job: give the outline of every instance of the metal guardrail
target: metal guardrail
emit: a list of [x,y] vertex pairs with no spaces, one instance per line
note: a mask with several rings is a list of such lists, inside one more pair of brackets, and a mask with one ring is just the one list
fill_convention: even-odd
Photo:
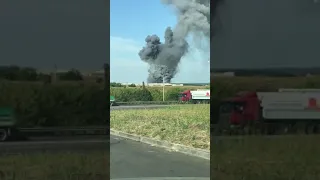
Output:
[[19,130],[26,131],[71,131],[88,130],[102,130],[109,129],[109,127],[37,127],[35,128],[19,128]]
[[70,136],[75,135],[105,135],[109,134],[110,128],[108,127],[38,127],[36,128],[18,128],[19,131],[28,136],[48,136],[46,135],[53,136],[62,136],[66,135]]

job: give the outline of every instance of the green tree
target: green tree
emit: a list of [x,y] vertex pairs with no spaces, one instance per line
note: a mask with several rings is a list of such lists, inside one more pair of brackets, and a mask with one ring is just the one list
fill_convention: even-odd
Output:
[[123,85],[121,83],[111,82],[110,83],[110,87],[123,87]]
[[68,72],[60,74],[59,76],[59,80],[64,81],[82,81],[83,79],[82,74],[80,73],[81,72],[75,69],[72,69],[68,71]]

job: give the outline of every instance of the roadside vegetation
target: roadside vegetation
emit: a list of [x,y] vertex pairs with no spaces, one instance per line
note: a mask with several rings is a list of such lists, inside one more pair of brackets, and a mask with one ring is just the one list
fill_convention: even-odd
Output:
[[[228,137],[213,137],[211,140],[211,178],[215,179],[234,180],[244,179],[247,180],[296,180],[300,179],[307,180],[316,180],[320,179],[320,159],[318,153],[320,149],[319,141],[320,135],[298,135],[277,136],[269,137],[264,136]],[[213,113],[219,100],[225,98],[234,96],[237,92],[244,91],[278,91],[279,88],[320,88],[319,77],[312,77],[213,77],[212,96],[216,98],[216,102],[211,101],[211,110],[212,120],[215,118]]]
[[[110,95],[114,96],[117,102],[128,102],[126,103],[135,102],[139,102],[141,103],[149,101],[162,102],[163,100],[163,87],[157,87],[139,86],[135,87],[127,86],[129,87],[123,86],[119,87],[110,87]],[[210,89],[210,87],[208,86],[166,86],[165,89],[164,87],[165,91],[164,97],[165,101],[175,101],[175,102],[179,101],[179,94],[184,91],[187,90],[206,89]]]
[[297,179],[310,180],[316,180],[320,179],[320,157],[318,153],[320,150],[320,145],[317,143],[320,137],[317,135],[310,136],[297,135],[293,136],[269,137],[251,136],[253,137],[240,137],[236,138],[232,137],[216,138],[212,138],[211,161],[211,177],[215,179],[234,180],[244,179],[249,180],[282,180],[287,179],[293,180]]
[[23,180],[30,179],[53,180],[62,180],[66,179],[75,180],[101,180],[109,178],[109,152],[103,151],[95,151],[97,152],[75,153],[38,153],[6,155],[1,155],[0,160],[0,179],[5,179]]
[[181,144],[192,147],[210,150],[210,105],[204,104],[198,105],[171,106],[167,108],[155,109],[122,110],[111,111],[110,120],[110,124],[111,128],[117,130],[129,133],[171,142]]

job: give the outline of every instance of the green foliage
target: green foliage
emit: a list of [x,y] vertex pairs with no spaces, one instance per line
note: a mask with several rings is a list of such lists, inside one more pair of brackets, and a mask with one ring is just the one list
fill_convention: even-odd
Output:
[[152,97],[150,92],[146,89],[140,88],[136,88],[128,87],[130,88],[120,87],[112,87],[110,90],[110,95],[115,96],[118,102],[122,102],[139,101],[152,101]]
[[73,69],[69,70],[69,71],[65,73],[61,73],[57,76],[59,76],[59,80],[66,81],[82,81],[83,79],[82,74],[80,73],[81,72],[75,69]]
[[28,67],[23,68],[16,66],[1,66],[0,69],[0,78],[3,79],[14,81],[37,81],[39,78],[36,69]]
[[[38,72],[35,68],[27,67],[21,67],[13,65],[11,66],[0,66],[0,79],[2,80],[15,81],[31,81],[35,82],[36,81],[40,81],[46,83],[51,83],[51,75],[49,74]],[[57,73],[59,80],[66,81],[82,81],[83,79],[82,75],[79,70],[74,69],[72,69],[67,72],[63,73]]]
[[107,121],[108,109],[107,94],[103,89],[103,85],[93,84],[88,85],[73,83],[60,83],[54,84],[32,83],[24,83],[4,82],[0,84],[0,107],[12,107],[17,111],[18,125],[24,127],[45,126],[85,126],[106,125]]
[[128,85],[128,87],[136,87],[136,85],[135,84],[132,84]]
[[123,87],[123,85],[121,83],[111,82],[110,83],[110,87]]
[[211,90],[211,97],[220,99],[233,96],[238,92],[243,91],[253,91],[268,92],[277,91],[281,88],[320,88],[320,77],[285,77],[287,78],[280,77],[276,78],[272,77],[219,77],[214,77],[214,80],[210,83],[212,83]]
[[[163,99],[163,91],[162,87],[147,87],[144,86],[140,87],[111,87],[110,90],[110,95],[114,95],[118,102],[123,102],[144,101],[162,101]],[[184,87],[165,87],[165,101],[178,101],[179,99],[179,93],[180,93],[186,90],[194,90],[200,88],[195,86],[190,87],[186,86],[182,86]]]

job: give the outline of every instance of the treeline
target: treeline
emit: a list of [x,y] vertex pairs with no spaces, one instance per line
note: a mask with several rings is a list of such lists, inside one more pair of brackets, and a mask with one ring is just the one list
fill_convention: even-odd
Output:
[[13,81],[39,81],[50,82],[55,78],[56,78],[62,81],[80,81],[84,80],[83,76],[79,70],[75,69],[70,69],[69,71],[65,72],[61,72],[53,73],[55,72],[49,73],[45,73],[41,72],[34,68],[30,67],[22,67],[11,65],[13,66],[0,66],[0,79],[4,80]]
[[92,84],[86,85],[82,83],[57,83],[49,84],[25,82],[16,83],[11,81],[0,82],[0,107],[10,107],[15,109],[18,121],[18,127],[40,127],[63,126],[89,126],[108,125],[108,108],[109,104],[107,95],[108,95],[102,84]]
[[112,82],[110,82],[110,87],[136,87],[136,85],[134,84],[124,85],[120,83]]
[[316,89],[320,89],[320,77],[217,77],[212,80],[211,93],[211,97],[220,98],[225,98],[233,96],[237,93],[243,91],[271,92],[277,92],[281,88],[311,89],[315,88]]
[[261,69],[211,69],[211,73],[218,73],[229,72],[233,72],[235,76],[248,76],[246,77],[259,76],[278,77],[296,77],[307,76],[311,74],[314,75],[319,75],[320,73],[320,68],[265,68]]
[[[61,73],[43,73],[34,68],[14,66],[0,66],[0,107],[9,107],[14,108],[17,114],[18,126],[23,127],[30,127],[69,126],[85,126],[108,125],[108,109],[109,105],[108,96],[108,91],[106,87],[107,83],[82,83],[81,81],[84,80],[83,76],[78,70],[74,69]],[[57,79],[68,83],[34,83],[34,82],[41,81],[50,82]],[[104,66],[105,72],[109,72],[109,66]],[[104,78],[109,79],[108,77],[100,77],[102,82]],[[81,83],[69,83],[71,81],[79,82]],[[107,75],[110,73],[106,73],[103,75]]]
[[[142,86],[140,87],[133,88],[117,87],[111,87],[110,90],[110,95],[116,96],[115,97],[117,102],[126,102],[147,101],[163,101],[163,91],[162,87],[148,87]],[[165,101],[179,101],[180,93],[186,90],[194,90],[198,87],[189,88],[191,87],[166,87],[165,90],[164,97]]]

